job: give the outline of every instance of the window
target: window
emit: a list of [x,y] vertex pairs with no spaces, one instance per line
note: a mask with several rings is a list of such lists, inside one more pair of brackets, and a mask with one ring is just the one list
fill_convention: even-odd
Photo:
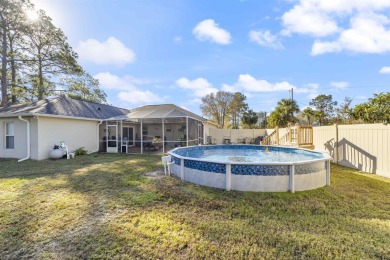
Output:
[[148,134],[148,126],[143,126],[142,129],[142,134],[143,136],[147,136]]
[[12,122],[8,122],[6,123],[5,124],[5,148],[8,149],[14,149],[14,123]]

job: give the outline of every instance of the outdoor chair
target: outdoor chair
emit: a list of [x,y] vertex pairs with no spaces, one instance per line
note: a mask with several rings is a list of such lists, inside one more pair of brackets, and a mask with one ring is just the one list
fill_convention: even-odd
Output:
[[171,172],[171,165],[175,163],[173,162],[171,162],[171,156],[169,155],[165,156],[163,156],[161,157],[164,169],[164,174],[167,175],[167,171],[169,176]]

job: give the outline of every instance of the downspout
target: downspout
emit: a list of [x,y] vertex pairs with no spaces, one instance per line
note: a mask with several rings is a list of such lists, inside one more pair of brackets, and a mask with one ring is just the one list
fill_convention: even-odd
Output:
[[30,122],[28,120],[24,119],[20,116],[17,117],[22,121],[26,122],[27,124],[27,156],[24,158],[18,160],[18,162],[20,162],[30,159],[30,153],[31,155],[30,150]]
[[99,137],[99,127],[103,122],[103,120],[101,120],[97,125],[97,131],[96,135],[97,139],[97,143],[96,150],[90,152],[89,154],[94,153],[99,151],[99,146],[100,142]]

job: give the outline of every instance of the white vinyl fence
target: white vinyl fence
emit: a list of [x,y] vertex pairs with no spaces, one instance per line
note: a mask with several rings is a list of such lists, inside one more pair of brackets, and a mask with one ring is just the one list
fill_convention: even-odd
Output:
[[361,170],[362,171],[373,173],[386,177],[390,177],[390,125],[376,124],[359,124],[355,125],[339,125],[314,127],[314,140],[315,150],[328,152],[333,158],[335,163],[348,167]]
[[[373,173],[390,178],[390,125],[376,124],[358,124],[354,125],[338,125],[313,127],[313,139],[315,150],[328,152],[333,158],[335,163],[348,167],[361,170],[361,171]],[[246,138],[251,138],[255,139],[259,136],[265,136],[271,133],[275,129],[210,129],[209,133],[212,139],[212,143],[217,144],[222,144],[227,138],[233,143],[238,143]],[[286,131],[286,129],[279,129],[281,137]]]

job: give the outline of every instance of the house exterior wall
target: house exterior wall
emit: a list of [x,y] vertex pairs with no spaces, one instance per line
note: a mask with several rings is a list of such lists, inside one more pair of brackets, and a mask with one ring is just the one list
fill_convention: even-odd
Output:
[[[0,158],[14,158],[18,159],[26,157],[27,153],[27,123],[23,121],[16,117],[11,117],[9,118],[1,118],[0,121]],[[5,138],[5,124],[8,122],[14,122],[14,149],[6,149]]]
[[82,147],[89,152],[97,150],[97,121],[93,121],[73,119],[56,118],[46,117],[38,117],[38,149],[37,158],[33,158],[40,160],[49,158],[49,154],[55,144],[59,145],[61,141],[64,141],[70,151]]
[[30,155],[31,159],[36,160],[40,159],[39,158],[38,151],[39,145],[38,147],[39,142],[38,135],[38,119],[36,118],[31,117],[30,120],[30,150],[31,154]]

